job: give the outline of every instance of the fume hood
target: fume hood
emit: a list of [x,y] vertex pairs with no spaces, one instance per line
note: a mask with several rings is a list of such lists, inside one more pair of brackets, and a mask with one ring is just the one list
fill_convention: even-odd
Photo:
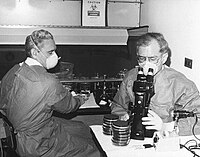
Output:
[[49,31],[53,34],[56,44],[63,45],[126,45],[129,36],[138,36],[148,31],[148,26],[134,27],[94,27],[72,26],[47,26],[49,25],[42,26],[36,25],[38,26],[28,25],[1,25],[0,28],[0,44],[24,44],[26,36],[30,34],[35,30],[40,29],[45,29]]

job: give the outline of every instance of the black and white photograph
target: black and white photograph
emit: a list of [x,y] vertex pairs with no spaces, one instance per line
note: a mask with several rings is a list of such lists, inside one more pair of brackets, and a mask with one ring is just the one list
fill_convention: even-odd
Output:
[[150,157],[200,157],[200,77],[199,73],[200,65],[200,0],[0,0],[0,157]]

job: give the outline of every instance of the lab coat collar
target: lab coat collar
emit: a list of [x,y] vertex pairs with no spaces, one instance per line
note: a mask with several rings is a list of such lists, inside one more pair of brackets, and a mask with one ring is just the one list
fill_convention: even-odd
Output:
[[[30,66],[37,65],[42,66],[43,68],[42,64],[41,64],[36,60],[32,58],[28,57],[27,58],[24,62],[25,63]],[[21,65],[20,64],[20,66],[21,66]]]

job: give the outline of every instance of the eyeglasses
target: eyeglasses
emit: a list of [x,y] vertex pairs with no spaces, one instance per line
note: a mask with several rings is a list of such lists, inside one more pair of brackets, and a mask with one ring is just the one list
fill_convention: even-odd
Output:
[[138,55],[137,58],[137,59],[139,63],[144,63],[148,58],[148,61],[152,63],[157,64],[161,56],[154,56],[150,57],[142,56]]

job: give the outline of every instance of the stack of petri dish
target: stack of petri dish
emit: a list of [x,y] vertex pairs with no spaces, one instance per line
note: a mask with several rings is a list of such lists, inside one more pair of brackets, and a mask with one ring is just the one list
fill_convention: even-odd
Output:
[[103,133],[106,135],[112,135],[112,126],[113,122],[117,121],[119,118],[117,115],[109,114],[107,115],[105,115],[103,119],[103,127],[102,125],[103,129]]
[[112,139],[111,139],[113,144],[119,146],[125,146],[129,144],[130,140],[131,127],[130,126],[128,122],[126,121],[116,120],[118,121],[113,122],[112,127]]

